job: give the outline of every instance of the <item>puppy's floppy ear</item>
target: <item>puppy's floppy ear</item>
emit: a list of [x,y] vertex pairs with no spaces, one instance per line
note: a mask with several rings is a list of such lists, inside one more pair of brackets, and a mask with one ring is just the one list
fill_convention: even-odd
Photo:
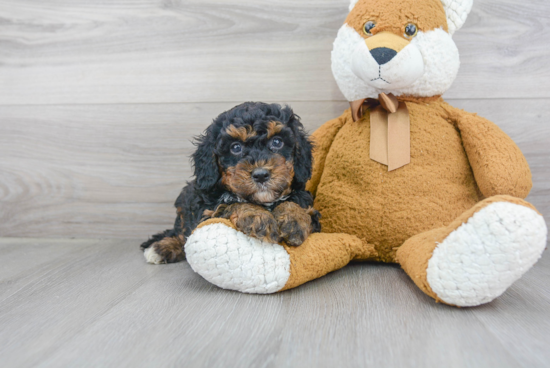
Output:
[[214,124],[207,129],[203,135],[199,136],[195,139],[196,150],[192,157],[194,169],[194,174],[196,178],[196,186],[201,190],[207,190],[212,188],[216,184],[220,177],[219,169],[217,164],[215,151],[217,139],[219,134],[219,130]]
[[306,184],[306,182],[310,179],[312,172],[312,144],[309,139],[300,120],[299,116],[295,115],[288,106],[283,109],[286,110],[290,110],[291,116],[287,124],[291,127],[296,138],[296,144],[294,152],[294,160],[295,182],[301,186]]

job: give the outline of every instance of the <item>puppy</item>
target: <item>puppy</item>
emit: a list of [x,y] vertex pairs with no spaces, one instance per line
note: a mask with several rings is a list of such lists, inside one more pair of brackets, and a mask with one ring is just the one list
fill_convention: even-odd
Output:
[[237,229],[250,236],[273,243],[283,241],[290,246],[299,246],[311,233],[320,231],[319,212],[312,208],[313,196],[304,188],[311,175],[312,157],[312,146],[298,117],[290,107],[256,102],[247,102],[223,113],[215,119],[202,136],[196,138],[197,151],[192,156],[195,179],[185,186],[176,201],[177,215],[173,228],[155,235],[140,246],[148,262],[157,264],[178,262],[185,259],[184,248],[185,241],[201,221],[216,217],[230,219]]

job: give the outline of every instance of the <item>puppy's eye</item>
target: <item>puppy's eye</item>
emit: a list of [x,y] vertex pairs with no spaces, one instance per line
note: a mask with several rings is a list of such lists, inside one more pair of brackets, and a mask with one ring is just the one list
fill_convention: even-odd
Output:
[[274,138],[271,143],[271,148],[276,150],[280,149],[284,146],[284,142],[279,138]]
[[371,32],[373,28],[375,28],[376,25],[375,22],[371,21],[369,21],[365,23],[364,28],[364,33],[370,36],[372,36],[372,32]]
[[231,153],[235,155],[239,155],[242,151],[242,147],[241,143],[236,142],[232,144],[230,148]]
[[408,23],[405,27],[405,37],[408,38],[412,38],[416,36],[418,32],[418,30],[416,25],[412,23]]

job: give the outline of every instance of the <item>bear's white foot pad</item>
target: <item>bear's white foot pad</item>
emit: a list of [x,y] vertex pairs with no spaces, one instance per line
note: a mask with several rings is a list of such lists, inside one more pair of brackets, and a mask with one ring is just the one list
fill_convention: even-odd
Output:
[[198,229],[188,238],[185,247],[186,258],[192,269],[208,281],[222,288],[248,293],[264,294],[275,293],[284,287],[290,275],[290,258],[285,249],[281,245],[264,242],[246,235],[232,228],[222,224],[211,224]]
[[430,286],[440,299],[447,303],[458,306],[475,306],[490,302],[502,294],[513,283],[532,267],[540,257],[546,246],[547,230],[544,219],[535,211],[526,207],[506,202],[500,202],[491,204],[477,212],[464,224],[454,231],[441,243],[436,247],[428,264],[427,279]]

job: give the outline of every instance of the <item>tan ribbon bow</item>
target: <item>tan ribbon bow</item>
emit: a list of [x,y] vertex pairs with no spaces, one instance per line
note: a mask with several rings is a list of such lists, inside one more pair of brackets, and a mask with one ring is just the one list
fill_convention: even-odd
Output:
[[363,116],[363,112],[366,108],[370,110],[370,122],[371,126],[370,143],[370,158],[375,161],[388,166],[388,171],[392,171],[402,167],[410,163],[410,121],[409,112],[405,103],[398,101],[394,95],[381,93],[378,100],[374,99],[363,99],[350,102],[353,120],[358,122]]

